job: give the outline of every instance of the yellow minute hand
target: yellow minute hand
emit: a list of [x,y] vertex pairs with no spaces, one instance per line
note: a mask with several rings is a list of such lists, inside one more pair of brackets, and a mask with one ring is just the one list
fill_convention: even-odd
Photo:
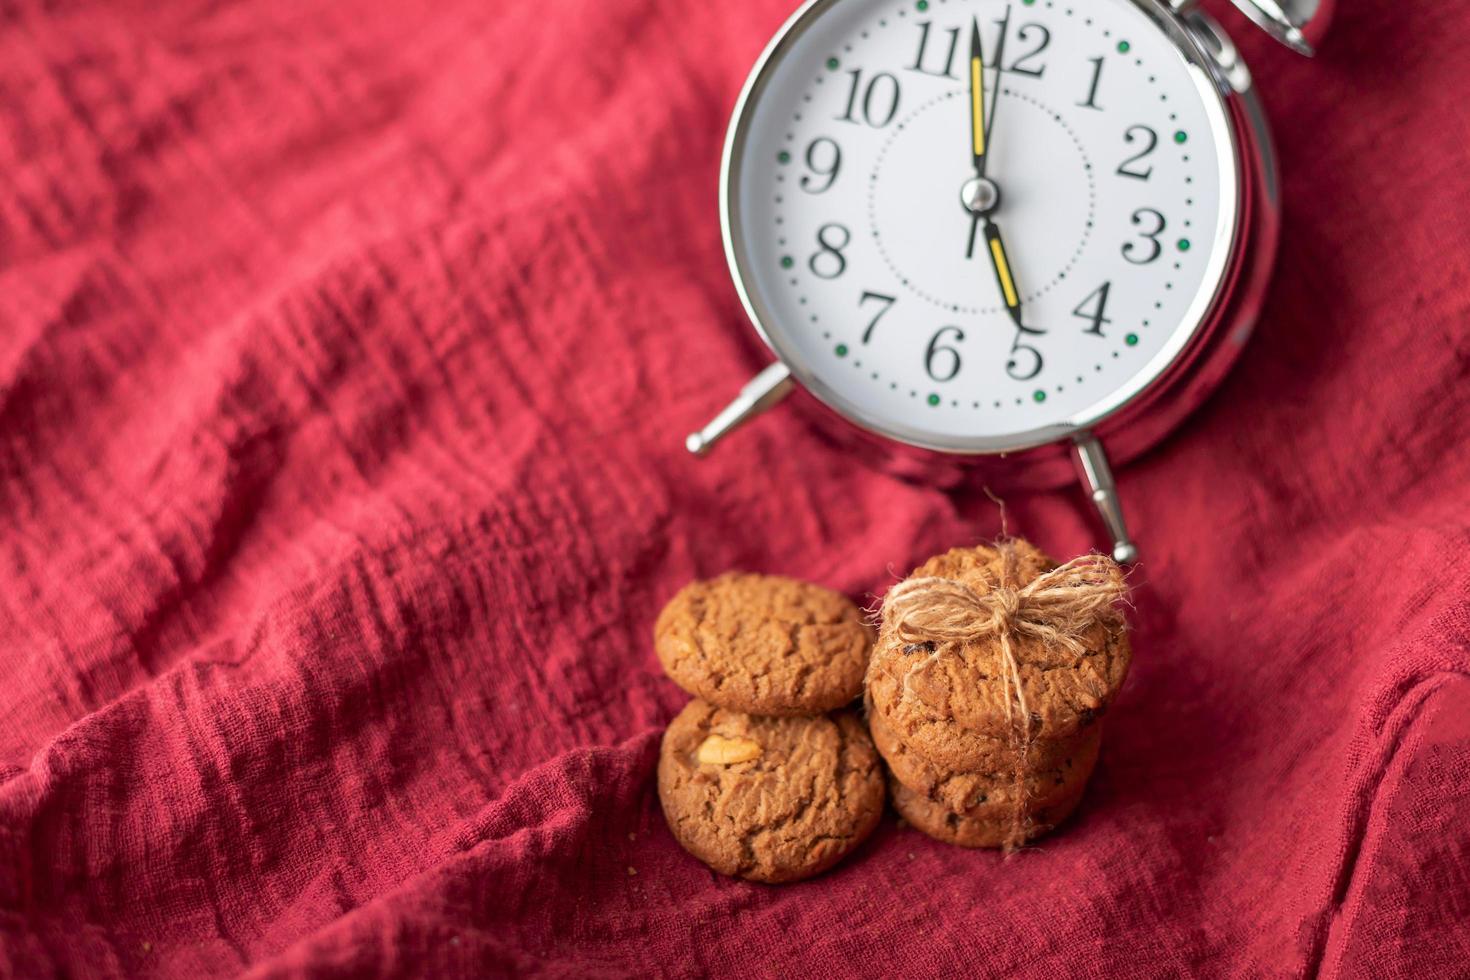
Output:
[[986,96],[984,76],[985,72],[982,41],[977,18],[972,23],[970,62],[970,91],[973,151],[976,171],[980,176],[984,174],[986,148]]

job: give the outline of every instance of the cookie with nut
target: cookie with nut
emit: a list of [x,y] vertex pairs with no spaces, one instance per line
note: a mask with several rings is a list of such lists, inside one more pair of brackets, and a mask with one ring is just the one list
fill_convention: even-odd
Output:
[[768,883],[790,882],[814,876],[832,867],[863,842],[880,820],[885,800],[884,772],[879,757],[859,717],[852,710],[810,717],[755,716],[694,700],[672,721],[664,737],[658,771],[658,788],[666,819],[677,840],[687,851],[720,873]]

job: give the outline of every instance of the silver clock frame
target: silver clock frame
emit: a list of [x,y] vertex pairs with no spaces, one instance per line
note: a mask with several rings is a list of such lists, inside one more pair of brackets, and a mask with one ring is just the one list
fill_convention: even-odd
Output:
[[1167,36],[1183,58],[1206,104],[1217,145],[1228,149],[1233,165],[1231,187],[1222,187],[1222,206],[1234,214],[1217,232],[1206,288],[1195,299],[1169,345],[1126,385],[1065,422],[1005,437],[946,440],[877,420],[827,387],[793,350],[783,349],[769,313],[748,281],[738,205],[743,150],[755,106],[778,63],[807,30],[834,6],[852,0],[806,0],[769,42],[744,85],[728,128],[721,170],[720,209],[725,254],[742,306],[759,337],[778,360],[759,374],[722,413],[685,441],[690,452],[704,456],[721,438],[801,387],[812,397],[800,399],[823,431],[840,441],[880,450],[883,459],[904,474],[952,486],[978,478],[989,486],[1055,487],[1079,473],[1113,542],[1114,558],[1130,562],[1138,556],[1126,525],[1104,439],[1115,459],[1131,459],[1161,439],[1220,382],[1252,330],[1274,259],[1280,221],[1276,164],[1269,132],[1248,71],[1224,32],[1189,0],[1128,0]]

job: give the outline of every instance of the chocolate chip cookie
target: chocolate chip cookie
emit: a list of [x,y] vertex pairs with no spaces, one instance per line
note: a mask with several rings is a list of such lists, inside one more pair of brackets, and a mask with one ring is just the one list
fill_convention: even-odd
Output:
[[659,794],[669,827],[685,849],[718,872],[763,882],[788,882],[820,874],[841,860],[868,836],[880,820],[885,798],[884,777],[878,756],[858,716],[846,710],[829,716],[789,718],[750,715],[694,700],[672,721],[664,737],[658,771]]
[[851,703],[859,693],[874,637],[860,609],[846,597],[827,589],[780,576],[730,573],[711,580],[691,583],[678,593],[659,616],[654,629],[655,650],[669,677],[684,690],[714,705],[751,714],[785,716],[819,714]]

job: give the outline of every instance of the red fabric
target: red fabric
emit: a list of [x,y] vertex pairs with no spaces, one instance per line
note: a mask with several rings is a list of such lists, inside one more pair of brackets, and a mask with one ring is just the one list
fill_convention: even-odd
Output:
[[[1014,860],[946,848],[888,820],[854,860],[812,883],[774,889],[717,878],[679,850],[664,826],[651,780],[661,728],[686,699],[659,672],[648,638],[658,607],[687,579],[735,567],[793,573],[866,597],[930,553],[995,533],[998,515],[984,497],[904,484],[817,440],[792,413],[778,411],[699,463],[680,444],[760,363],[723,268],[714,190],[723,124],[745,72],[792,0],[676,4],[661,0],[202,3],[61,0],[0,6],[0,896],[0,975],[408,974],[687,975],[1464,975],[1470,956],[1470,557],[1470,266],[1466,246],[1470,6],[1365,0],[1344,4],[1321,60],[1301,60],[1228,18],[1259,78],[1280,142],[1287,213],[1282,259],[1258,336],[1220,393],[1173,438],[1120,476],[1142,548],[1135,665],[1087,803],[1069,829]],[[1011,498],[1011,526],[1062,556],[1098,542],[1088,511],[1072,490]]]

